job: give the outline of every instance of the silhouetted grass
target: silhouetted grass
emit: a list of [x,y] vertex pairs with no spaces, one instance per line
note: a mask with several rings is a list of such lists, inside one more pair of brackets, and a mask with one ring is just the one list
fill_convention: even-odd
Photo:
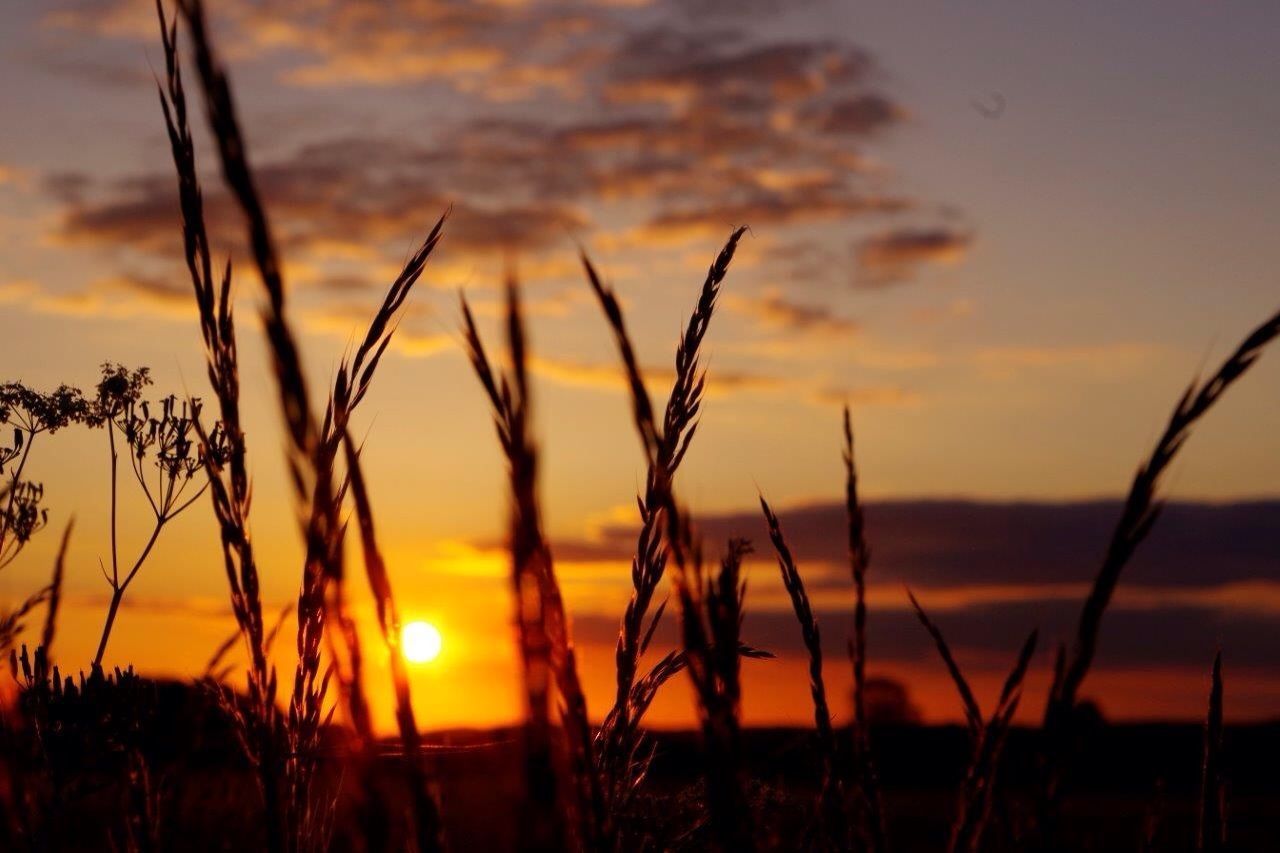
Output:
[[[518,634],[530,720],[529,793],[532,807],[527,814],[530,833],[523,840],[533,848],[561,847],[570,839],[587,850],[606,845],[611,831],[594,765],[592,733],[563,602],[550,550],[543,533],[538,492],[538,457],[531,433],[526,340],[516,281],[512,275],[506,282],[506,326],[510,371],[501,375],[493,369],[465,298],[462,302],[465,340],[474,371],[490,401],[499,440],[508,463],[511,494],[510,540],[513,593],[516,600]],[[556,686],[567,748],[564,764],[568,769],[566,797],[558,803],[565,819],[557,820],[555,796],[557,785],[550,727],[548,673]]]
[[615,656],[616,688],[614,704],[606,716],[599,735],[598,771],[615,810],[622,810],[645,766],[637,758],[639,725],[645,708],[633,701],[638,668],[665,608],[665,601],[644,624],[651,604],[666,571],[668,554],[663,544],[663,525],[672,523],[670,508],[674,507],[674,477],[694,438],[706,380],[700,368],[702,346],[715,311],[720,288],[745,228],[735,229],[706,273],[695,307],[676,348],[675,378],[659,425],[616,293],[604,283],[584,251],[581,258],[587,278],[608,322],[621,357],[630,394],[635,424],[645,455],[647,470],[644,494],[637,499],[641,522],[632,569],[632,594],[622,617]]
[[1280,334],[1280,311],[1255,328],[1206,381],[1193,380],[1176,404],[1164,430],[1147,459],[1139,467],[1090,592],[1083,605],[1071,654],[1064,653],[1055,671],[1044,714],[1045,748],[1038,831],[1042,834],[1039,844],[1052,844],[1057,830],[1057,803],[1062,762],[1069,747],[1071,723],[1080,690],[1096,652],[1102,619],[1125,567],[1157,521],[1163,504],[1157,495],[1163,473],[1177,456],[1198,420],[1217,404],[1225,393],[1259,358],[1264,348]]
[[[410,295],[444,236],[448,214],[442,214],[392,282],[353,351],[341,358],[320,417],[305,379],[280,256],[242,132],[229,79],[215,48],[201,0],[178,0],[173,23],[157,3],[165,67],[158,91],[177,180],[182,245],[218,419],[203,419],[198,399],[142,401],[149,373],[107,363],[94,398],[66,385],[44,394],[17,382],[0,383],[0,422],[14,429],[13,445],[0,447],[0,570],[49,522],[42,485],[25,478],[35,438],[72,425],[106,428],[111,456],[110,601],[96,657],[78,679],[52,660],[72,524],[66,525],[50,582],[0,618],[0,643],[20,692],[15,707],[0,707],[0,846],[17,850],[82,848],[183,849],[199,841],[166,823],[166,779],[150,736],[200,739],[202,723],[179,713],[157,723],[159,686],[126,668],[101,665],[120,605],[166,523],[209,491],[236,630],[211,656],[198,695],[232,735],[220,744],[223,775],[262,800],[261,822],[244,799],[233,812],[250,850],[443,849],[449,815],[436,800],[431,752],[424,747],[400,644],[400,618],[350,420],[369,390]],[[507,368],[492,363],[465,298],[462,302],[464,346],[487,399],[508,468],[510,576],[525,711],[517,846],[530,850],[640,850],[662,845],[745,851],[759,847],[888,851],[892,844],[871,743],[868,707],[866,575],[872,558],[858,485],[851,412],[844,410],[845,506],[852,592],[852,721],[847,754],[825,684],[820,626],[780,518],[762,496],[759,501],[807,658],[821,782],[801,821],[781,821],[750,774],[742,722],[742,660],[772,656],[743,642],[748,542],[731,539],[716,569],[707,570],[693,516],[678,500],[674,481],[703,414],[707,333],[744,228],[736,228],[713,260],[676,347],[672,388],[661,413],[655,408],[617,296],[583,253],[583,268],[617,347],[646,466],[629,597],[619,627],[612,703],[598,731],[592,728],[566,609],[543,522],[529,370],[530,349],[515,276],[506,282]],[[1060,776],[1076,737],[1080,690],[1097,652],[1100,624],[1124,569],[1159,517],[1161,479],[1194,427],[1280,333],[1280,313],[1256,328],[1207,380],[1190,385],[1133,481],[1069,649],[1059,648],[1046,707],[1027,826],[994,821],[1005,752],[1039,636],[1031,631],[986,716],[949,643],[910,590],[907,597],[936,647],[961,700],[969,744],[945,847],[955,853],[997,848],[1060,849]],[[260,567],[250,531],[252,492],[244,430],[231,263],[214,263],[179,56],[179,20],[184,22],[225,184],[238,207],[263,295],[262,321],[287,442],[286,461],[305,554],[297,601],[296,667],[284,711],[269,653],[289,607],[269,631],[264,624]],[[701,786],[681,802],[655,789],[642,722],[657,693],[682,671],[690,678],[699,728]],[[395,756],[397,786],[388,784],[364,676],[364,649],[347,597],[344,549],[350,498],[390,676],[401,754]],[[1214,661],[1204,736],[1196,845],[1202,852],[1227,849],[1221,654]],[[117,477],[122,449],[156,518],[152,533],[135,562],[121,561],[117,541]],[[679,646],[641,670],[665,609],[663,579],[668,579],[679,609]],[[238,643],[248,658],[244,696],[225,682]],[[89,801],[102,826],[65,825],[70,803]],[[14,646],[39,606],[47,609],[38,647]],[[159,485],[150,486],[143,460],[159,465]],[[769,835],[782,825],[801,826],[795,835]],[[331,724],[340,705],[347,725]]]
[[762,494],[759,501],[778,560],[779,570],[801,632],[801,637],[807,654],[811,696],[822,764],[820,792],[815,816],[828,843],[835,845],[847,842],[844,809],[846,804],[842,784],[837,770],[838,750],[823,674],[823,659],[820,629],[798,568],[779,520]]
[[1211,676],[1211,685],[1205,727],[1201,795],[1197,844],[1197,849],[1203,853],[1213,853],[1226,849],[1225,804],[1225,793],[1222,775],[1223,708],[1222,655],[1219,651],[1215,656]]

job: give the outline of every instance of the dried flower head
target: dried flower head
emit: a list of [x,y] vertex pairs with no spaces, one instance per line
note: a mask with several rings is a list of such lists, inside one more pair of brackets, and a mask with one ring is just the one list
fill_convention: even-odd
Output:
[[4,497],[4,506],[0,511],[0,527],[6,535],[0,541],[0,569],[8,565],[32,536],[46,525],[48,520],[48,510],[41,506],[45,494],[42,484],[27,482],[17,482],[7,486],[7,493]]
[[[129,374],[115,373],[109,378],[114,387],[106,392],[104,411],[116,410],[109,420],[123,437],[136,478],[159,517],[171,517],[187,505],[178,503],[188,484],[207,464],[210,454],[219,465],[226,459],[228,448],[226,433],[220,424],[215,424],[209,435],[208,450],[202,449],[195,426],[202,406],[198,398],[184,401],[172,395],[153,403],[133,396],[142,387],[135,379],[145,376],[145,370]],[[151,465],[156,469],[153,481],[146,471]]]
[[101,367],[101,378],[96,387],[97,397],[89,407],[84,421],[92,427],[99,427],[116,418],[121,411],[140,400],[144,388],[152,384],[149,368],[144,367],[131,370],[117,363],[104,362]]
[[52,432],[85,419],[89,411],[89,404],[79,389],[63,384],[50,393],[39,392],[20,382],[0,383],[0,423],[12,424],[18,429],[29,433]]

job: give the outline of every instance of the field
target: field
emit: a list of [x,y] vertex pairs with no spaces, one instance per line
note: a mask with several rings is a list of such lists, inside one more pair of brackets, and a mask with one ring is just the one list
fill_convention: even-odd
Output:
[[[16,381],[0,386],[0,416],[16,439],[0,451],[0,569],[11,563],[48,522],[41,487],[23,478],[29,454],[63,429],[103,430],[111,448],[112,550],[101,570],[111,590],[95,658],[81,663],[55,656],[69,524],[49,582],[0,619],[0,646],[18,686],[0,721],[0,846],[7,850],[753,850],[1162,850],[1280,849],[1279,728],[1223,725],[1231,688],[1219,657],[1206,667],[1203,726],[1107,724],[1082,692],[1098,651],[1100,627],[1129,563],[1160,518],[1166,477],[1198,425],[1280,334],[1280,313],[1253,328],[1220,365],[1190,383],[1138,467],[1069,643],[1059,646],[1047,697],[1023,691],[1041,639],[1036,630],[1008,654],[1008,675],[994,704],[982,707],[943,630],[909,591],[911,604],[956,689],[965,725],[928,728],[885,714],[869,675],[867,575],[875,572],[875,527],[864,515],[852,410],[830,426],[844,453],[830,462],[843,478],[848,562],[848,662],[823,659],[822,634],[845,626],[820,624],[787,533],[787,513],[758,498],[773,554],[807,655],[812,729],[755,729],[742,726],[742,666],[773,655],[741,633],[751,603],[742,567],[751,542],[706,542],[677,485],[677,473],[694,440],[708,387],[705,344],[747,227],[733,228],[708,266],[678,340],[666,399],[651,398],[622,300],[584,249],[581,274],[617,350],[634,428],[648,471],[639,490],[631,598],[618,623],[613,704],[588,709],[539,490],[540,461],[521,284],[513,271],[503,286],[503,352],[485,340],[467,298],[461,299],[461,339],[488,408],[508,478],[510,595],[526,720],[521,728],[422,734],[405,660],[437,653],[421,637],[409,649],[375,520],[380,502],[362,473],[362,442],[351,429],[429,259],[449,245],[449,211],[423,236],[325,389],[305,377],[285,277],[288,268],[243,135],[230,76],[198,0],[182,0],[172,21],[159,4],[160,100],[182,213],[172,227],[189,275],[213,399],[150,398],[150,372],[106,363],[96,388],[38,391]],[[199,112],[210,125],[221,173],[246,233],[261,309],[303,553],[292,637],[279,636],[284,619],[263,609],[259,560],[249,522],[253,495],[250,459],[273,451],[245,434],[233,282],[243,274],[212,245],[191,122]],[[235,630],[195,682],[154,680],[130,668],[104,667],[117,615],[170,521],[209,508],[215,513]],[[154,532],[134,561],[116,551],[116,491],[137,485],[154,514]],[[690,683],[696,698],[696,732],[650,732],[644,722],[655,696],[675,678]],[[350,604],[351,584],[367,585],[376,604],[380,644],[392,663],[386,683],[373,683]],[[837,723],[823,667],[848,666],[853,677],[851,725]],[[396,738],[376,732],[370,709],[375,691],[395,704]],[[278,672],[271,651],[276,642],[296,647],[296,667]],[[675,649],[652,648],[661,619],[674,626]],[[1039,726],[1015,725],[1015,713],[1034,703]],[[190,89],[182,74],[188,50],[198,79]]]

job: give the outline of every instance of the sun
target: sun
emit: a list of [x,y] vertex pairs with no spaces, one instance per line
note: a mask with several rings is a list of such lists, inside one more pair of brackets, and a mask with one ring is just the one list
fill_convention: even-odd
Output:
[[441,634],[435,626],[426,621],[413,621],[404,625],[401,633],[402,648],[405,658],[412,663],[428,663],[436,659],[441,652],[443,643]]

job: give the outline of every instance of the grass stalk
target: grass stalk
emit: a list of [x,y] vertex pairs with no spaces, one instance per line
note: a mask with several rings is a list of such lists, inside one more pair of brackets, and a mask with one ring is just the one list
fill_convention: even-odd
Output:
[[402,764],[409,793],[414,823],[414,836],[419,853],[428,853],[442,849],[440,812],[423,760],[421,739],[411,699],[408,677],[400,644],[400,619],[386,565],[376,538],[373,513],[357,450],[348,433],[344,437],[348,470],[359,529],[366,572],[374,597],[381,633],[389,655],[392,684],[395,699],[396,719],[403,751]]
[[1195,424],[1218,403],[1227,390],[1256,363],[1266,346],[1280,336],[1280,312],[1275,313],[1252,331],[1206,381],[1193,380],[1176,404],[1165,427],[1149,456],[1138,468],[1095,580],[1082,608],[1072,649],[1055,675],[1046,705],[1043,722],[1044,738],[1039,799],[1041,844],[1052,842],[1062,762],[1070,748],[1071,722],[1082,686],[1096,653],[1101,622],[1125,567],[1157,521],[1164,502],[1158,496],[1162,476],[1186,443]]
[[74,516],[68,522],[64,530],[56,557],[47,601],[46,614],[42,629],[40,646],[43,650],[46,662],[52,666],[53,660],[52,650],[55,638],[65,571],[66,556],[75,521]]
[[1215,657],[1212,669],[1211,684],[1205,728],[1197,844],[1198,853],[1218,853],[1226,848],[1225,795],[1222,766],[1223,720],[1223,687],[1221,667],[1222,657],[1219,651]]
[[680,608],[683,648],[688,672],[695,689],[699,719],[703,736],[707,810],[714,845],[724,852],[755,850],[756,841],[754,825],[741,778],[740,696],[741,626],[746,585],[741,574],[742,559],[751,549],[745,540],[730,540],[716,577],[705,577],[700,548],[684,516],[675,516],[682,519],[679,530],[670,534],[681,538],[680,546],[672,550],[677,557],[675,583]]
[[865,516],[858,492],[858,476],[854,452],[854,435],[850,408],[846,405],[843,412],[845,503],[850,571],[855,593],[853,629],[848,648],[852,672],[854,716],[852,728],[853,763],[850,782],[854,796],[851,826],[857,833],[863,847],[871,853],[884,853],[888,848],[888,832],[878,775],[870,745],[870,730],[865,701],[866,689],[867,633],[866,574],[870,565],[871,553],[866,537]]
[[1002,687],[995,707],[989,719],[984,719],[977,701],[942,632],[929,617],[914,595],[908,589],[908,596],[919,620],[931,636],[961,698],[972,744],[971,757],[959,792],[958,805],[947,848],[950,853],[978,853],[992,809],[998,769],[1005,742],[1021,698],[1022,685],[1037,645],[1038,631],[1032,631],[1022,646],[1014,664]]
[[588,850],[604,847],[611,831],[595,769],[592,734],[565,610],[549,546],[543,533],[538,493],[538,453],[531,434],[530,395],[527,372],[527,343],[516,280],[511,275],[506,282],[506,328],[510,370],[501,374],[492,367],[468,304],[462,298],[463,332],[472,365],[490,403],[500,444],[507,460],[511,494],[510,545],[512,557],[512,582],[517,612],[518,643],[522,662],[529,719],[526,779],[529,794],[534,797],[555,797],[558,787],[550,727],[548,680],[553,681],[560,700],[561,718],[568,753],[564,762],[569,775],[563,813],[571,816],[571,827],[560,826],[557,812],[545,810],[554,803],[534,800],[526,811],[525,845],[565,844],[569,840]]
[[589,283],[602,308],[620,354],[631,399],[634,422],[644,451],[647,469],[644,494],[637,499],[641,521],[632,567],[632,592],[621,621],[615,655],[616,695],[599,734],[598,767],[614,810],[621,810],[636,784],[634,758],[638,745],[639,726],[644,709],[631,701],[642,658],[662,615],[661,606],[650,617],[649,610],[667,567],[668,554],[663,542],[664,514],[674,505],[673,480],[694,436],[706,380],[705,372],[700,369],[702,346],[716,308],[719,292],[745,228],[735,229],[707,271],[696,304],[678,344],[675,356],[675,379],[659,425],[618,298],[612,288],[605,284],[584,251],[581,259]]
[[762,494],[759,500],[777,558],[782,581],[790,599],[808,657],[809,678],[815,725],[822,764],[822,772],[817,814],[825,839],[834,846],[838,846],[846,836],[844,824],[842,783],[837,772],[838,750],[825,688],[820,629],[793,554],[787,542],[779,520]]

